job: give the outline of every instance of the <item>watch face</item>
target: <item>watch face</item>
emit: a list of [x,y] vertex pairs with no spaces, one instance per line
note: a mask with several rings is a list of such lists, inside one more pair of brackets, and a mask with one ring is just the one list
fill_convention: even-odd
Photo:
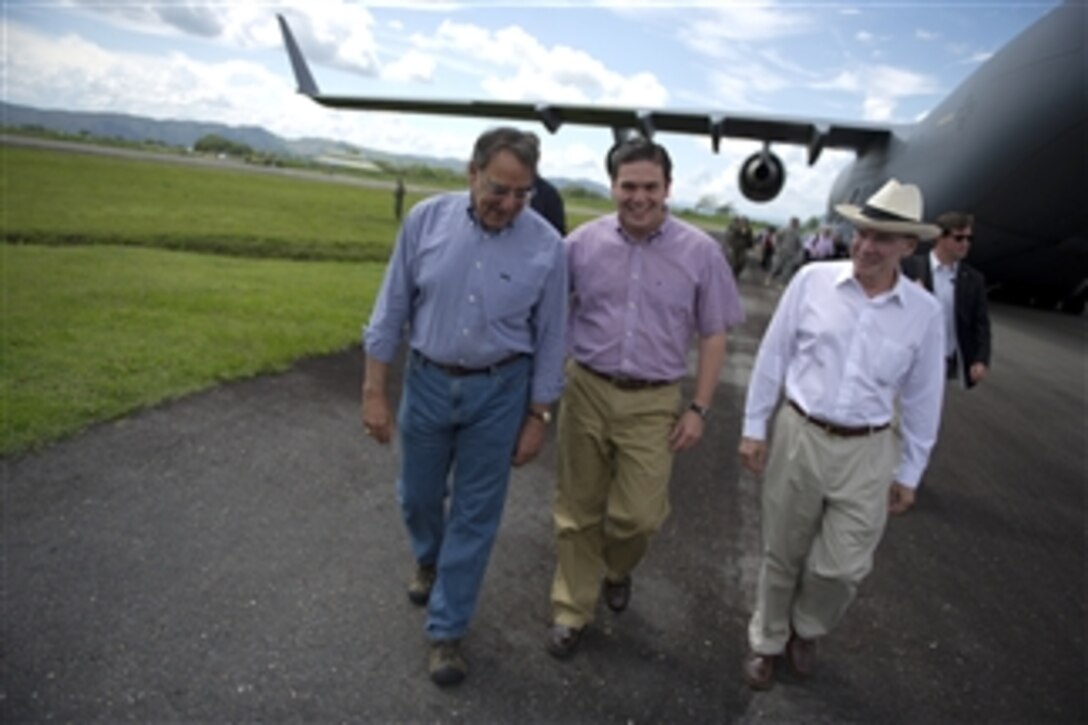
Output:
[[538,413],[537,416],[540,420],[546,424],[550,424],[552,420],[552,416],[550,411],[546,410]]

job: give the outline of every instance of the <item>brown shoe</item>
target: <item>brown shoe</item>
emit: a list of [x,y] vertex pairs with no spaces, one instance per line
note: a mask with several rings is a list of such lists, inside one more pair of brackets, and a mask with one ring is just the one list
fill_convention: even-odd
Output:
[[813,640],[805,639],[793,633],[787,644],[786,650],[787,658],[793,671],[800,676],[806,676],[811,673],[814,665],[816,642]]
[[623,580],[617,583],[613,582],[605,577],[603,586],[605,602],[612,611],[618,613],[624,611],[627,607],[630,601],[632,581],[630,575],[626,575]]
[[415,572],[407,590],[409,600],[414,604],[419,606],[423,606],[427,604],[436,578],[436,568],[432,565],[417,565]]
[[559,624],[554,624],[550,629],[546,647],[548,652],[555,657],[561,659],[566,659],[573,655],[577,648],[584,628],[574,628]]
[[760,654],[755,652],[749,652],[743,662],[743,677],[749,687],[755,690],[767,690],[772,686],[774,677],[774,667],[776,656]]
[[460,653],[460,640],[456,639],[447,639],[432,641],[429,663],[430,677],[435,684],[442,686],[454,685],[460,683],[467,674],[467,665]]

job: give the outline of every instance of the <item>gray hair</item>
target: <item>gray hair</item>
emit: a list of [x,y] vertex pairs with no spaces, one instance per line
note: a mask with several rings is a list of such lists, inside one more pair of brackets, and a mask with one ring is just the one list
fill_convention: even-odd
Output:
[[469,167],[480,171],[485,168],[500,151],[509,151],[535,175],[540,155],[539,142],[536,134],[509,127],[497,127],[489,130],[480,135],[476,141]]

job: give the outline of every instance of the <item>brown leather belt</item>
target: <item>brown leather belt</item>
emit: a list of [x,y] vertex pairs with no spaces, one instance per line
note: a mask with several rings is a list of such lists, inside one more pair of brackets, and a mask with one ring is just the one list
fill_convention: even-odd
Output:
[[458,377],[486,374],[492,374],[497,370],[524,357],[525,353],[514,353],[486,367],[471,368],[437,362],[423,355],[417,351],[413,350],[413,355],[424,364],[432,366],[446,373],[451,376]]
[[677,381],[671,380],[649,380],[610,375],[594,369],[583,363],[577,362],[580,367],[591,374],[608,382],[618,389],[625,390],[636,390],[663,387],[673,384]]
[[787,399],[788,404],[809,423],[815,425],[831,435],[842,437],[856,437],[870,435],[884,430],[890,427],[890,422],[879,425],[852,427],[838,425],[809,415],[800,405],[791,399]]

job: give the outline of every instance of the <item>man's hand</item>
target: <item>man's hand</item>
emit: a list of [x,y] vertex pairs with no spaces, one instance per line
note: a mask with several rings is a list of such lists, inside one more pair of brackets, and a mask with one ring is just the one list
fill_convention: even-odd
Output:
[[362,423],[365,434],[372,438],[380,444],[387,444],[392,440],[394,420],[384,392],[363,390],[362,400]]
[[767,446],[765,441],[748,438],[742,438],[738,451],[741,458],[742,465],[756,475],[762,474],[766,463]]
[[691,448],[698,443],[704,433],[705,421],[698,413],[692,410],[686,410],[681,416],[670,433],[669,438],[670,449],[674,453]]
[[972,383],[979,383],[988,375],[988,369],[985,363],[977,362],[970,366],[968,373]]
[[530,461],[538,455],[544,441],[546,425],[542,421],[533,415],[527,415],[521,429],[512,461],[514,466],[521,466]]
[[913,504],[915,500],[915,490],[900,483],[894,482],[891,487],[889,493],[889,512],[894,515],[899,515],[907,511]]

